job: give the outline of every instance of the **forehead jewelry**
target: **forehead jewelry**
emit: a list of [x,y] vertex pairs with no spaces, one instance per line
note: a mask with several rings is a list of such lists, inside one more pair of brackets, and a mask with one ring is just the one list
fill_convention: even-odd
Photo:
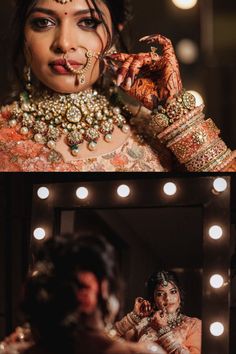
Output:
[[69,2],[72,2],[72,0],[53,0],[55,1],[62,4],[65,4]]
[[162,286],[166,287],[167,285],[168,287],[168,282],[167,282],[165,274],[162,272],[160,274]]
[[76,75],[76,85],[81,84],[85,84],[85,74],[91,66],[92,61],[92,57],[98,58],[100,54],[101,53],[95,54],[97,53],[92,53],[91,51],[87,50],[85,54],[87,61],[83,68],[78,70],[75,69],[69,62],[67,58],[67,54],[65,54],[64,53],[63,58],[65,61],[65,65],[68,70],[73,74]]

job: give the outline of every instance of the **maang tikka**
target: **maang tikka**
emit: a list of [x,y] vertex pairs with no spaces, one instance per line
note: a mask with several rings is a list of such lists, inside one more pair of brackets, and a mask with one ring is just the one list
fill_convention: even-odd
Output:
[[62,4],[65,4],[69,2],[72,2],[72,0],[53,0],[55,1]]

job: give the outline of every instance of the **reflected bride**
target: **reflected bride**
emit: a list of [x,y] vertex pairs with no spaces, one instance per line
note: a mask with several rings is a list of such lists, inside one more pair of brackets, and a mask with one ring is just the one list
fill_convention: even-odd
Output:
[[125,316],[123,319],[115,324],[115,329],[119,335],[130,340],[135,340],[139,342],[146,342],[150,341],[158,343],[168,354],[172,353],[179,354],[201,354],[201,322],[199,319],[186,316],[181,313],[183,297],[176,275],[173,272],[161,271],[153,274],[148,280],[147,285],[149,297],[149,301],[139,297],[136,299],[133,311]]

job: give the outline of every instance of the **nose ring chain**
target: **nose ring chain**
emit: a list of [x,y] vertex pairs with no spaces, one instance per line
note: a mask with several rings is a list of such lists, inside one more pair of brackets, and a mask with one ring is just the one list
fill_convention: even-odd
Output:
[[87,51],[85,54],[87,61],[83,68],[78,70],[75,69],[69,62],[66,56],[68,55],[66,54],[63,55],[63,59],[65,60],[65,65],[68,70],[75,75],[78,82],[77,85],[78,83],[83,84],[85,84],[85,74],[89,69],[91,66],[92,61],[92,57],[98,58],[97,57],[99,56],[97,54],[90,52],[92,51],[87,50]]

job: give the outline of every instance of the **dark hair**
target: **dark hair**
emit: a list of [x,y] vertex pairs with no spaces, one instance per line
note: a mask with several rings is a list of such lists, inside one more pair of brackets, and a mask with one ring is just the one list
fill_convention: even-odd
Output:
[[[73,347],[76,340],[76,333],[80,325],[79,304],[76,295],[79,286],[77,277],[76,276],[77,272],[82,270],[91,271],[96,277],[99,283],[104,279],[108,280],[110,293],[115,294],[118,298],[119,288],[119,281],[116,261],[113,247],[109,244],[103,238],[95,236],[90,236],[65,235],[47,240],[38,251],[35,257],[36,261],[25,284],[22,306],[23,311],[26,315],[26,319],[37,332],[42,343],[50,349],[56,349],[57,352],[69,352],[73,353]],[[98,300],[101,312],[104,318],[107,314],[107,310],[106,301],[100,296]]]
[[181,304],[181,309],[182,309],[184,302],[184,293],[179,281],[179,280],[175,272],[171,271],[162,270],[152,273],[152,274],[148,279],[146,283],[147,292],[148,298],[152,305],[154,305],[154,293],[157,286],[165,284],[170,282],[176,285],[178,289],[180,294]]
[[[9,61],[8,79],[10,82],[10,94],[6,95],[6,104],[17,98],[19,94],[24,88],[24,76],[23,69],[25,65],[24,50],[24,27],[27,17],[27,15],[32,7],[36,4],[37,0],[15,0],[13,10],[13,15],[10,28],[9,28],[7,41],[11,40],[11,46],[9,54]],[[120,31],[119,24],[123,24],[126,25],[131,18],[132,14],[131,0],[102,0],[108,7],[111,14],[113,26],[113,36],[112,36],[99,8],[95,0],[90,0],[96,10],[102,21],[108,34],[108,43],[109,47],[113,42],[117,45],[119,50],[123,50],[128,51],[127,37],[127,32]],[[88,4],[89,6],[88,0],[86,0]]]

